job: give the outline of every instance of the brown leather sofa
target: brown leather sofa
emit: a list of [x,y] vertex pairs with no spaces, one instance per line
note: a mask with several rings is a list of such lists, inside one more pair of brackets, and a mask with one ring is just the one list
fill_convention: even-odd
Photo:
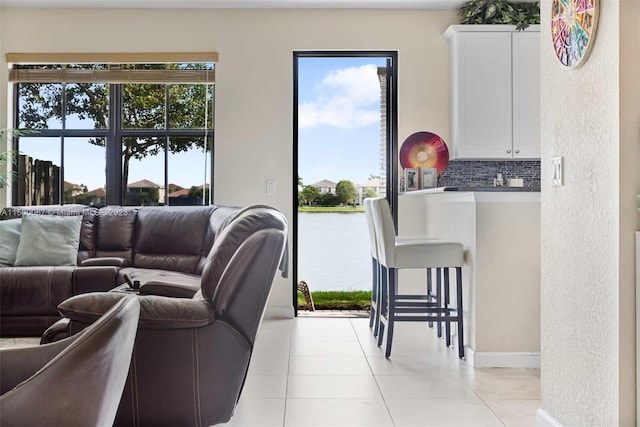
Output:
[[39,336],[52,324],[60,318],[57,307],[63,301],[75,295],[91,292],[108,291],[125,282],[125,273],[133,280],[140,282],[140,293],[185,297],[192,297],[200,287],[199,281],[207,256],[219,233],[240,208],[219,206],[185,207],[108,207],[97,209],[81,205],[59,206],[21,207],[3,209],[2,219],[16,218],[26,214],[67,215],[83,215],[77,266],[60,266],[0,267],[0,335],[5,336]]
[[[257,332],[261,322],[274,278],[283,258],[287,237],[287,224],[283,215],[273,208],[257,206],[240,210],[225,227],[220,222],[216,229],[221,230],[215,237],[207,257],[202,260],[186,257],[172,265],[187,265],[201,273],[198,282],[198,291],[190,298],[144,295],[140,297],[140,318],[129,373],[114,425],[119,426],[207,426],[228,421],[232,415],[244,384]],[[118,300],[130,292],[124,290],[105,293],[92,293],[75,296],[60,305],[59,310],[70,324],[70,333],[76,333],[95,321]],[[145,265],[156,267],[155,262],[145,255]]]

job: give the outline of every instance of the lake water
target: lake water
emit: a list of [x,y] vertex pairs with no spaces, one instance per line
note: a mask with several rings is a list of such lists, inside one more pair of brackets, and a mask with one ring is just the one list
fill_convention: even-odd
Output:
[[371,255],[369,245],[368,229],[364,213],[298,213],[298,280],[304,280],[308,285],[311,291],[324,290],[371,290]]

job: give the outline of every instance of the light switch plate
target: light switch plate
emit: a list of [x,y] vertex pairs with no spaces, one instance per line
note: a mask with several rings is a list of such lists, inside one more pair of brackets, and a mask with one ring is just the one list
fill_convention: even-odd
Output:
[[552,186],[564,186],[564,181],[563,177],[564,173],[563,166],[564,161],[562,156],[558,157],[551,158],[551,170]]
[[266,181],[266,194],[269,195],[275,195],[276,193],[276,181],[271,179],[267,180]]

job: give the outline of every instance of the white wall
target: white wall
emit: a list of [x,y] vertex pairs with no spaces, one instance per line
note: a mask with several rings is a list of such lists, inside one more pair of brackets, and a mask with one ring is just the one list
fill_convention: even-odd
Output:
[[[449,139],[449,88],[448,43],[440,36],[448,25],[457,22],[456,11],[326,10],[257,10],[65,9],[5,9],[0,17],[3,62],[5,52],[218,51],[220,56],[216,69],[216,92],[215,203],[220,204],[245,205],[265,202],[282,210],[289,219],[292,214],[292,54],[294,50],[399,50],[399,141],[416,131],[429,130]],[[271,312],[291,313],[291,280],[278,279],[270,303]],[[0,127],[4,126],[7,73],[5,64],[0,64]],[[265,196],[265,179],[276,179],[278,195]],[[249,170],[251,181],[238,181],[238,174]]]
[[[542,328],[542,409],[564,425],[635,425],[634,311],[635,307],[633,230],[638,229],[634,198],[640,189],[638,158],[640,115],[637,72],[640,17],[637,0],[600,1],[602,8],[597,37],[590,58],[582,68],[571,71],[561,70],[554,55],[549,30],[541,31],[542,177]],[[565,185],[557,188],[550,185],[550,157],[565,156]],[[550,0],[541,3],[542,29],[550,28]]]

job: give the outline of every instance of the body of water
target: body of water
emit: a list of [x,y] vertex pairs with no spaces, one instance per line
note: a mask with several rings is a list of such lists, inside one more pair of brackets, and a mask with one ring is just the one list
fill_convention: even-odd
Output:
[[371,254],[369,246],[368,229],[364,213],[298,213],[298,280],[304,280],[308,285],[311,291],[326,290],[371,290]]

